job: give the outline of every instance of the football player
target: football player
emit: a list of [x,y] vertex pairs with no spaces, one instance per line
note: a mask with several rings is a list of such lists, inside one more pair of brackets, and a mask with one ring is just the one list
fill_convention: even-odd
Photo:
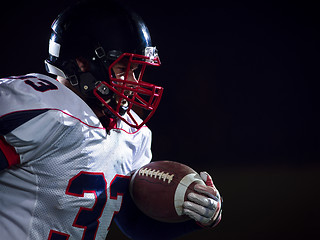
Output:
[[[52,25],[52,33],[49,44],[49,57],[45,62],[47,71],[57,76],[57,80],[44,75],[34,73],[21,76],[6,77],[0,80],[0,223],[1,239],[35,239],[62,240],[85,239],[89,240],[106,238],[111,222],[114,220],[123,232],[132,239],[171,239],[202,227],[212,228],[221,220],[221,201],[218,190],[214,186],[210,176],[204,172],[200,174],[207,186],[195,185],[195,193],[189,194],[188,199],[184,204],[184,213],[194,220],[174,224],[158,222],[142,214],[135,206],[128,192],[128,185],[131,173],[136,169],[151,161],[151,132],[145,125],[157,108],[163,91],[162,87],[143,81],[142,77],[146,67],[159,66],[160,62],[157,50],[151,43],[149,31],[139,16],[115,2],[92,0],[82,2],[71,7],[59,15]],[[143,109],[147,113],[142,120],[133,110]]]

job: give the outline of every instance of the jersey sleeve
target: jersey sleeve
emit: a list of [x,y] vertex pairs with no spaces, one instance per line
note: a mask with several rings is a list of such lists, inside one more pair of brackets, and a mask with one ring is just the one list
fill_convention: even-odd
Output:
[[[22,81],[17,81],[16,78],[12,78],[0,79],[0,170],[11,167],[12,166],[21,163],[21,159],[15,148],[13,144],[8,142],[6,136],[11,132],[30,120],[39,115],[47,111],[47,109],[41,109],[39,105],[40,104],[38,100],[35,95],[30,94],[28,90],[29,85],[27,85],[23,80],[27,81],[30,77],[22,77]],[[30,108],[25,106],[32,105],[35,109]]]
[[12,146],[7,143],[3,136],[0,136],[0,171],[11,166],[15,165],[20,163],[20,157]]

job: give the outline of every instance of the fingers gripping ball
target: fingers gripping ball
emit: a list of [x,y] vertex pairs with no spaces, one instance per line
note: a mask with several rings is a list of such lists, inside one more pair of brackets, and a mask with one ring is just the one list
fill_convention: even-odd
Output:
[[205,172],[201,172],[200,175],[206,185],[200,185],[196,184],[194,188],[196,193],[188,193],[188,200],[184,204],[184,213],[201,224],[205,226],[213,227],[218,224],[221,218],[221,199],[220,195],[218,191],[214,185],[211,176]]
[[130,192],[133,199],[138,208],[146,215],[154,219],[165,222],[182,222],[190,219],[188,216],[184,214],[183,205],[187,198],[189,193],[194,192],[194,187],[197,183],[200,186],[205,186],[204,182],[199,175],[191,168],[181,163],[170,161],[156,161],[158,162],[153,162],[146,165],[137,170],[132,177],[130,184]]

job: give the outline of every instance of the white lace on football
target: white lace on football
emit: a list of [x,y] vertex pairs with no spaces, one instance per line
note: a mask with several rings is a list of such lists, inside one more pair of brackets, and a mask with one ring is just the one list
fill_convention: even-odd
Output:
[[163,171],[147,168],[141,168],[139,171],[139,176],[145,176],[152,177],[156,179],[158,178],[160,181],[161,179],[165,182],[167,180],[169,185],[173,179],[174,175],[174,174],[167,173]]

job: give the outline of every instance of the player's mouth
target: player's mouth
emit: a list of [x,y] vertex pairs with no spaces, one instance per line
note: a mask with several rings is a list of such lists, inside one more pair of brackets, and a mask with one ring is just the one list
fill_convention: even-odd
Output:
[[[129,106],[129,102],[125,99],[121,97],[118,95],[116,95],[115,98],[117,104],[120,102],[118,101],[122,101],[120,103],[120,105],[122,108],[127,108]],[[124,90],[123,95],[124,95],[129,98],[131,98],[134,94],[134,92],[129,90]]]

